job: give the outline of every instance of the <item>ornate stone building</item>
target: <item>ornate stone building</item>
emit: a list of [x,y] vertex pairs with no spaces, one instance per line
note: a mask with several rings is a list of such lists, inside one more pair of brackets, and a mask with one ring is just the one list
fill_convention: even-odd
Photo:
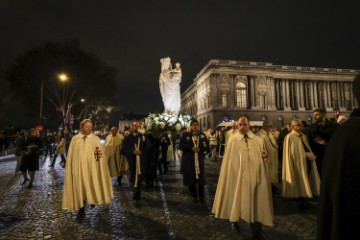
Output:
[[281,128],[285,123],[294,119],[301,119],[310,124],[312,120],[312,110],[316,108],[326,108],[328,118],[334,117],[337,110],[348,117],[353,108],[358,107],[352,93],[352,82],[355,76],[360,73],[360,70],[308,67],[275,65],[271,63],[219,60],[211,60],[199,73],[192,84],[183,93],[181,99],[181,112],[194,116],[199,120],[201,127],[214,127],[222,121],[237,120],[239,116],[245,114],[253,121],[266,120],[271,120],[275,127]]

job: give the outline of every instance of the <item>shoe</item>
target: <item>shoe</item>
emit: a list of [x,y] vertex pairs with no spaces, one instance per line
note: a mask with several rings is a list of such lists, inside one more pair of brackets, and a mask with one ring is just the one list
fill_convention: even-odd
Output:
[[236,232],[239,233],[240,233],[240,228],[237,222],[232,222],[231,225],[231,229]]
[[95,206],[95,204],[90,204],[90,207],[93,209]]
[[140,193],[138,192],[139,193],[134,193],[132,200],[133,198],[133,200],[138,201],[140,200]]
[[117,179],[118,184],[121,185],[122,177],[123,176],[118,176]]
[[29,189],[32,189],[33,187],[33,183],[30,183],[28,186]]
[[271,185],[272,190],[272,194],[275,195],[281,195],[281,191],[276,187],[277,186]]
[[266,240],[264,236],[262,234],[258,233],[252,233],[252,238],[250,239],[257,240]]
[[22,183],[21,184],[21,185],[25,185],[27,181],[30,181],[30,179],[24,179]]
[[78,215],[79,217],[83,217],[85,213],[85,207],[83,207],[79,209]]

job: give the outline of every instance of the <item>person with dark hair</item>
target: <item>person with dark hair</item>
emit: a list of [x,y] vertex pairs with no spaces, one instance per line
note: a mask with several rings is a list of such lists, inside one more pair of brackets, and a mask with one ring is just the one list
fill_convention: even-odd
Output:
[[85,204],[86,202],[92,206],[96,204],[108,204],[113,198],[113,193],[106,154],[105,153],[99,138],[92,133],[93,129],[92,121],[89,119],[84,119],[80,125],[81,132],[72,138],[67,156],[67,162],[65,171],[62,209],[70,211],[74,211],[78,210],[79,217],[83,217],[85,213]]
[[309,141],[310,146],[312,150],[317,157],[316,162],[320,176],[321,177],[323,159],[326,148],[327,143],[330,139],[332,135],[335,130],[337,125],[329,120],[326,116],[326,110],[322,108],[316,108],[313,112],[314,123],[308,127],[307,132],[307,137]]
[[357,106],[352,112],[349,119],[339,126],[331,138],[327,145],[323,161],[323,166],[320,196],[318,210],[318,239],[325,240],[352,239],[360,234],[360,220],[359,216],[360,208],[360,149],[360,143],[359,139],[360,131],[360,75],[357,75],[352,84],[353,93],[356,100]]
[[53,159],[52,160],[51,164],[49,165],[52,169],[53,168],[58,155],[62,156],[61,157],[61,161],[60,163],[64,169],[66,164],[65,151],[65,142],[66,144],[65,136],[63,132],[61,132],[58,137],[58,141],[57,142],[55,154]]
[[190,124],[190,132],[184,132],[181,138],[179,148],[182,152],[182,163],[183,184],[188,187],[188,189],[193,199],[193,202],[198,202],[198,197],[202,203],[204,201],[204,187],[206,182],[205,179],[205,174],[204,161],[206,153],[210,151],[208,141],[206,135],[200,131],[199,126],[199,122],[195,119],[193,119]]
[[[55,141],[53,134],[51,132],[47,132],[46,135],[45,137],[44,135],[44,141],[45,145],[44,156],[45,154],[44,161],[45,161],[49,153],[50,159],[52,159],[53,155],[53,149],[54,139]],[[65,149],[64,152],[65,154]]]
[[[29,130],[29,134],[30,136],[26,138],[21,147],[23,151],[22,156],[21,164],[20,167],[20,171],[22,172],[24,179],[21,185],[25,185],[27,181],[30,181],[28,188],[32,188],[35,177],[35,172],[39,170],[39,159],[42,148],[42,142],[40,138],[38,136],[38,131],[34,128]],[[28,172],[30,173],[30,177],[29,179]]]
[[267,154],[265,145],[263,139],[253,133],[250,129],[249,121],[247,117],[240,117],[238,121],[238,126],[239,132],[233,134],[228,142],[222,164],[212,209],[212,213],[215,214],[215,218],[228,219],[231,223],[231,228],[235,231],[240,232],[238,221],[241,219],[249,223],[252,229],[252,233],[253,239],[263,239],[262,232],[262,224],[269,226],[273,226],[273,209],[269,178],[267,167]]
[[130,173],[129,182],[133,184],[133,198],[137,203],[141,197],[141,189],[143,180],[146,173],[147,159],[147,152],[151,146],[149,139],[143,134],[139,132],[140,124],[139,122],[133,122],[132,124],[131,133],[124,139],[122,151],[126,157],[129,165],[129,171]]
[[25,140],[26,137],[25,134],[27,135],[26,131],[25,130],[21,130],[17,135],[16,141],[15,144],[15,155],[16,161],[15,174],[18,174],[20,172],[20,168],[22,155],[22,148],[21,150],[22,145]]

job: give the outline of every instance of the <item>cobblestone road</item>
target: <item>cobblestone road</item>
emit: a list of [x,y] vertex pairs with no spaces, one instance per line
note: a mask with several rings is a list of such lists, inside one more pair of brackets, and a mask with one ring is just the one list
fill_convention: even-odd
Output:
[[[144,189],[138,206],[133,202],[129,184],[126,177],[120,187],[113,178],[114,194],[114,200],[107,206],[86,207],[84,219],[79,219],[76,213],[61,211],[61,205],[64,170],[60,165],[56,164],[55,169],[49,170],[49,158],[43,163],[39,172],[37,172],[34,188],[29,189],[21,185],[22,177],[14,174],[15,162],[13,157],[2,157],[0,161],[0,239],[141,239],[251,239],[251,231],[249,225],[244,222],[240,222],[241,234],[231,231],[229,221],[216,219],[210,214],[220,166],[220,162],[206,162],[206,176],[207,182],[205,203],[193,203],[187,192],[186,188],[182,186],[182,177],[179,173],[179,163],[172,163],[168,173],[159,177],[154,187],[150,189]],[[274,227],[264,227],[263,232],[266,239],[315,239],[317,199],[310,201],[310,208],[305,212],[300,213],[295,210],[290,200],[274,195],[274,206],[275,216]]]

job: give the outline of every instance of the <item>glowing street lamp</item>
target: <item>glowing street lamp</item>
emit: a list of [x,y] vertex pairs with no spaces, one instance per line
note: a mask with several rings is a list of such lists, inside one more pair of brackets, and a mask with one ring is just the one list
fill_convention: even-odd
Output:
[[64,73],[62,73],[58,75],[58,79],[62,82],[66,82],[68,80],[68,76]]
[[[39,116],[40,114],[39,125],[43,124],[42,123],[42,117],[43,101],[43,94],[44,82],[43,80],[41,84],[40,95],[40,112]],[[68,81],[69,79],[69,78],[66,73],[62,73],[58,75],[57,78],[59,81],[64,83]],[[63,102],[64,100],[64,86],[63,88]]]

